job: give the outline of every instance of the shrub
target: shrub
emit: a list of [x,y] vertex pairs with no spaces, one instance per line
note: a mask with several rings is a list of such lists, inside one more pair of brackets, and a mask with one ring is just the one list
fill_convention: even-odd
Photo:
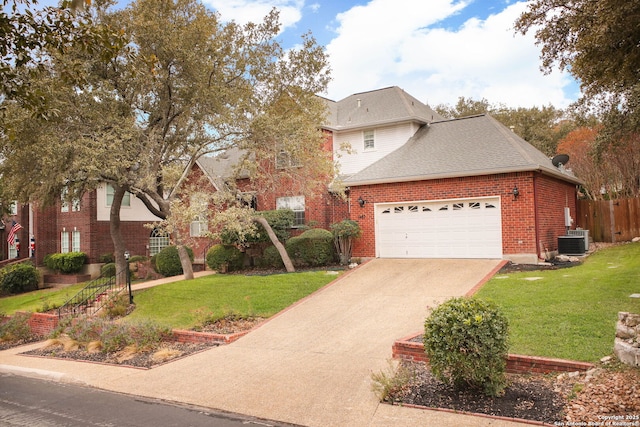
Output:
[[116,276],[116,264],[112,262],[103,265],[100,270],[102,278],[103,277],[112,277]]
[[5,321],[0,321],[0,341],[11,342],[15,342],[23,340],[30,340],[33,335],[29,326],[28,322],[31,316],[31,313],[24,313],[18,312]]
[[32,291],[38,289],[39,277],[39,273],[35,267],[30,263],[17,263],[5,267],[0,270],[0,292],[14,294]]
[[44,259],[45,265],[52,270],[66,274],[72,274],[77,273],[81,270],[86,258],[86,254],[82,252],[71,252],[69,253],[62,253],[48,254]]
[[228,267],[229,271],[238,270],[242,268],[244,259],[244,254],[237,248],[235,246],[218,244],[213,246],[207,251],[206,258],[206,262],[209,267],[214,270],[220,271],[225,264]]
[[312,229],[306,231],[299,236],[289,239],[286,244],[286,248],[289,255],[293,258],[293,262],[301,266],[315,266],[326,265],[335,260],[335,254],[334,241],[332,233],[323,229]]
[[334,237],[334,242],[340,258],[340,263],[344,265],[348,263],[351,257],[353,240],[361,236],[362,231],[357,221],[346,219],[338,223],[332,224],[330,228]]
[[[166,277],[183,274],[183,270],[180,261],[177,247],[173,245],[163,248],[157,255],[155,260],[156,264],[157,272]],[[186,247],[190,260],[193,262],[194,257],[192,248]]]
[[280,255],[280,254],[275,246],[268,246],[263,252],[262,257],[259,262],[259,265],[265,267],[270,267],[279,269],[284,267],[284,264]]
[[113,253],[110,253],[106,254],[99,255],[98,262],[103,263],[111,263],[115,262],[115,258]]
[[495,304],[475,298],[454,298],[437,307],[425,321],[424,347],[429,360],[431,371],[438,378],[446,383],[452,383],[457,388],[471,388],[483,390],[486,395],[496,396],[501,394],[506,384],[505,373],[508,344],[508,321]]
[[135,256],[131,256],[129,260],[129,263],[140,262],[146,262],[148,259],[148,257],[141,255],[133,255]]

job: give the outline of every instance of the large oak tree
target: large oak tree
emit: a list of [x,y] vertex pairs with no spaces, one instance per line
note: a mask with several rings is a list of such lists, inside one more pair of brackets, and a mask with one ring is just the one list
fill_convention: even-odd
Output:
[[599,134],[599,151],[605,151],[608,146],[632,137],[640,131],[640,50],[638,46],[640,39],[640,2],[623,0],[534,0],[515,23],[515,30],[523,34],[534,31],[537,42],[541,47],[542,69],[548,73],[555,67],[568,71],[578,79],[584,95],[580,102],[585,108],[599,111],[603,121],[603,127]]
[[[326,56],[310,35],[305,36],[297,49],[285,50],[276,39],[280,29],[277,11],[273,11],[260,22],[242,26],[232,22],[226,23],[196,0],[137,0],[121,11],[110,12],[109,3],[98,2],[89,12],[95,21],[120,30],[127,43],[117,56],[101,55],[77,49],[55,56],[52,66],[33,79],[34,86],[50,92],[57,115],[39,123],[23,120],[24,114],[18,108],[13,116],[19,132],[8,139],[15,150],[5,149],[2,173],[19,189],[21,199],[53,200],[65,191],[70,197],[96,187],[100,183],[109,183],[115,190],[111,213],[111,230],[119,269],[124,268],[124,245],[120,230],[119,205],[126,191],[135,195],[158,217],[165,220],[171,217],[174,203],[181,198],[188,172],[200,156],[222,152],[236,146],[248,154],[244,170],[257,174],[256,159],[273,159],[284,150],[297,156],[308,167],[290,169],[291,174],[303,173],[313,177],[302,181],[316,184],[330,171],[331,163],[325,156],[319,156],[323,139],[318,124],[325,120],[325,104],[315,94],[325,92],[329,77]],[[66,73],[81,74],[84,85],[50,84]],[[183,259],[187,260],[182,230],[176,229],[173,234]],[[260,178],[268,188],[271,175],[261,174]],[[191,274],[191,264],[185,261],[183,267],[188,278]]]

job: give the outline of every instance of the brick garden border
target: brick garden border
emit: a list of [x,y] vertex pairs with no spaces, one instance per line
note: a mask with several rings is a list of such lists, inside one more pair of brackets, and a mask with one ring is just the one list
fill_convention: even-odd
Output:
[[[234,342],[251,331],[249,330],[231,334],[220,334],[174,329],[172,332],[172,339],[177,342],[184,343],[211,343],[228,344]],[[57,314],[43,313],[26,313],[31,315],[28,321],[28,325],[33,333],[38,335],[45,336],[49,335],[57,326],[59,322],[59,318]]]
[[[591,363],[541,357],[512,354],[508,354],[507,359],[506,372],[520,374],[525,373],[554,373],[565,372],[586,371],[596,366]],[[392,347],[392,357],[396,359],[414,362],[423,362],[427,363],[429,360],[425,353],[423,342],[412,341],[423,333],[417,333],[396,341],[395,341]]]

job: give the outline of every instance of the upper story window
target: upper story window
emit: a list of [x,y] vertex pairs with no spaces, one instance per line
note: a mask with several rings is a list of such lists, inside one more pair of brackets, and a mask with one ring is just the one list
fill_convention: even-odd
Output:
[[375,134],[374,130],[364,130],[363,133],[364,146],[364,150],[371,150],[375,149]]
[[299,159],[294,155],[287,151],[283,149],[277,152],[276,159],[276,168],[282,169],[301,166]]
[[14,216],[18,214],[18,205],[17,201],[14,201],[10,204],[9,209],[9,215],[10,215]]
[[80,211],[80,198],[74,197],[70,202],[68,199],[68,192],[67,188],[64,188],[61,197],[61,212],[70,212],[68,211],[76,212]]
[[[109,206],[108,207],[112,205],[115,191],[112,185],[108,184],[107,183],[106,192],[106,206]],[[122,202],[121,206],[124,207],[130,207],[131,205],[130,203],[131,195],[129,192],[125,192]]]
[[305,196],[292,196],[290,197],[280,197],[276,199],[276,209],[289,209],[293,211],[295,216],[294,225],[295,229],[299,227],[304,226],[305,222]]
[[190,237],[202,237],[208,230],[208,219],[207,215],[208,205],[208,200],[205,194],[197,193],[190,196],[190,207],[192,208],[195,215],[190,224]]

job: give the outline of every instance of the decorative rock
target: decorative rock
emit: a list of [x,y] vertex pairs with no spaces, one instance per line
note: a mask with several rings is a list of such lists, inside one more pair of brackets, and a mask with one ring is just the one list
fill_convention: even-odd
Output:
[[636,337],[637,335],[637,331],[633,328],[627,326],[623,323],[619,321],[616,327],[616,337],[624,340]]
[[640,242],[640,237],[634,237],[632,240],[632,242]]
[[614,352],[620,361],[623,363],[634,366],[640,366],[640,351],[636,348],[624,341],[616,338],[614,346]]
[[601,364],[602,363],[605,364],[609,363],[612,359],[612,357],[610,356],[606,356],[600,359]]
[[614,343],[614,352],[620,361],[626,364],[640,366],[640,315],[626,312],[618,312],[618,321],[616,325],[616,337]]
[[640,325],[640,315],[638,314],[628,313],[628,314],[625,321],[626,326],[630,327],[632,328],[637,326]]

